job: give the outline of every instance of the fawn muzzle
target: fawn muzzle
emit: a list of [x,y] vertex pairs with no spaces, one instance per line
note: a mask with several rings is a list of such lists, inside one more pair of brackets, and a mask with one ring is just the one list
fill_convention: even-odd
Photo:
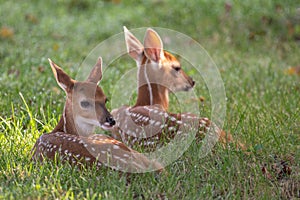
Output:
[[186,76],[186,77],[188,84],[189,85],[185,85],[187,86],[182,90],[187,91],[188,91],[194,87],[195,83],[195,82],[190,76]]
[[102,113],[97,117],[99,117],[99,121],[100,125],[103,129],[108,130],[112,128],[116,123],[110,112],[109,112],[105,106],[106,105],[101,105],[101,109]]
[[102,124],[100,124],[101,128],[105,130],[111,130],[116,123],[114,119],[111,115],[109,115],[105,118],[105,122]]
[[107,118],[106,116],[106,122],[109,123],[110,126],[112,126],[116,124],[116,123],[112,116],[108,116]]
[[189,82],[192,87],[194,87],[195,83],[195,82],[190,76],[189,79],[190,77]]

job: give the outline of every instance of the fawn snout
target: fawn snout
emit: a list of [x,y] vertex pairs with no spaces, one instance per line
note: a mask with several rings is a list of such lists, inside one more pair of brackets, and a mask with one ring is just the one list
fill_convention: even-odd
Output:
[[108,116],[107,118],[106,116],[106,122],[109,123],[110,126],[112,126],[116,124],[116,123],[113,117],[112,116]]

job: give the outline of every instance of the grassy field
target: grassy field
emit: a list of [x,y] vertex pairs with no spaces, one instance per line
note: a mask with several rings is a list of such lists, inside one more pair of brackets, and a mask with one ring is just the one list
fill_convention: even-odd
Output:
[[[295,1],[236,1],[218,2],[202,0],[184,1],[159,0],[145,1],[92,1],[69,0],[65,1],[0,1],[0,114],[0,199],[186,199],[282,199],[300,198],[300,158],[300,76],[288,68],[300,66],[300,4]],[[30,151],[37,138],[43,133],[51,131],[59,119],[64,102],[64,94],[57,85],[46,58],[51,58],[74,77],[80,64],[92,49],[103,40],[122,31],[123,24],[129,28],[148,27],[162,27],[176,30],[192,37],[204,47],[218,66],[225,85],[227,100],[227,109],[224,129],[247,144],[250,155],[231,149],[223,149],[219,144],[209,156],[199,159],[199,144],[193,143],[183,156],[166,168],[168,175],[151,173],[131,175],[127,177],[110,170],[85,169],[80,171],[67,165],[48,163],[42,165],[32,163],[30,159]],[[102,86],[107,95],[110,96],[113,81],[118,79],[134,62],[128,59],[130,63],[121,61],[115,65],[122,65],[103,81]],[[209,109],[209,97],[204,93],[205,100],[204,105]]]

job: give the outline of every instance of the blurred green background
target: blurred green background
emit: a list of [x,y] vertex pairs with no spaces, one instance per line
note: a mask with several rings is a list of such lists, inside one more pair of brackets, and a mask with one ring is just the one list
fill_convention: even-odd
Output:
[[[300,52],[299,46],[300,36],[300,2],[295,0],[253,1],[163,0],[137,1],[108,0],[104,1],[59,0],[57,1],[0,1],[0,114],[0,198],[53,198],[66,199],[70,198],[141,199],[238,199],[299,198],[299,135],[300,123],[299,96]],[[47,58],[51,58],[73,77],[76,76],[78,66],[95,46],[112,35],[121,32],[124,25],[130,29],[142,27],[163,27],[181,32],[195,39],[206,49],[220,70],[225,86],[227,98],[227,115],[224,129],[246,143],[252,155],[248,156],[234,150],[225,150],[218,146],[213,154],[201,160],[197,159],[198,144],[193,144],[183,157],[166,169],[170,175],[158,177],[153,174],[133,175],[129,184],[126,177],[110,171],[77,171],[70,167],[48,163],[41,166],[33,164],[30,160],[30,151],[35,141],[42,133],[51,131],[59,119],[64,102],[64,94],[56,84],[48,63]],[[120,61],[121,66],[103,82],[104,91],[110,96],[113,81],[128,69],[129,64]],[[286,165],[292,172],[284,171]],[[204,98],[209,100],[209,94]]]

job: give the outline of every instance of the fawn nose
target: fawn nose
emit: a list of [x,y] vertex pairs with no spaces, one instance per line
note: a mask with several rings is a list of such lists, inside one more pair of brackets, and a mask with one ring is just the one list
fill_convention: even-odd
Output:
[[195,84],[195,81],[193,79],[191,82],[192,88]]
[[107,122],[112,126],[116,124],[116,123],[112,116],[108,116],[110,117],[106,117],[106,122]]
[[195,81],[190,77],[189,82],[192,87],[195,85]]

